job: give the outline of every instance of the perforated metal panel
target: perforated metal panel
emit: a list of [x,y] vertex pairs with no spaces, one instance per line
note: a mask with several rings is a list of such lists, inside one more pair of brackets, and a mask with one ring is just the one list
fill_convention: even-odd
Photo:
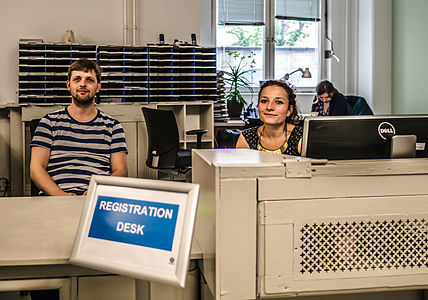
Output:
[[[261,295],[303,293],[317,293],[321,291],[367,290],[389,288],[422,288],[428,284],[428,195],[406,196],[391,197],[339,198],[298,200],[266,201],[259,204],[259,210],[262,217],[259,227],[259,239],[264,243],[260,248],[259,277]],[[367,181],[376,181],[373,177],[367,177]],[[408,179],[418,180],[414,177]]]
[[428,221],[424,217],[404,218],[369,220],[344,220],[336,222],[324,222],[309,224],[302,224],[296,233],[298,237],[299,272],[304,276],[309,276],[316,274],[359,273],[361,275],[375,272],[392,270],[406,271],[410,273],[417,273],[426,272],[428,267]]

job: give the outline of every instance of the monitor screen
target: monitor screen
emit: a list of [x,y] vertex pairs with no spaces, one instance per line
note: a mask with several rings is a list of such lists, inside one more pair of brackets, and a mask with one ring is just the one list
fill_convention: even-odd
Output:
[[[417,150],[412,153],[417,157],[428,157],[428,151],[426,143],[428,142],[428,115],[405,115],[401,116],[371,116],[309,117],[304,119],[304,126],[302,148],[302,156],[313,158],[326,159],[368,159],[391,158],[391,141],[395,142],[392,136],[416,136],[416,145],[412,146]],[[412,139],[406,138],[399,141],[412,141]],[[400,157],[406,157],[401,152]]]

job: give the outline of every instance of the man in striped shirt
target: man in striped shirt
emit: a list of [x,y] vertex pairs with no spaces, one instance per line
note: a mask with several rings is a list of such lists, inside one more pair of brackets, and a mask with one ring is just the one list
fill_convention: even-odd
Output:
[[40,122],[35,132],[31,145],[32,149],[31,153],[30,174],[33,181],[45,195],[79,195],[86,194],[91,175],[127,176],[127,163],[126,158],[127,150],[124,132],[120,122],[96,108],[94,99],[96,94],[101,89],[101,68],[94,62],[86,59],[82,59],[72,63],[68,70],[67,87],[72,97],[72,102],[69,106],[46,115]]

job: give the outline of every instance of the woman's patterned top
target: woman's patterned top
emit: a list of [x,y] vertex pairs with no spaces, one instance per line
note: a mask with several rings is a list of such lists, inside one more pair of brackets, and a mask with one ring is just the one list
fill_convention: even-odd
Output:
[[[303,134],[303,127],[301,126],[295,125],[295,126],[290,135],[288,139],[288,146],[284,152],[282,153],[285,154],[299,156],[300,154],[298,151],[298,144]],[[250,149],[254,149],[257,150],[257,146],[259,142],[259,138],[257,132],[258,127],[252,127],[254,128],[245,129],[242,133],[243,137],[244,137],[248,144]]]
[[330,106],[328,107],[326,113],[324,110],[324,102],[320,101],[319,101],[314,104],[314,106],[313,111],[318,113],[318,116],[328,116],[330,113]]

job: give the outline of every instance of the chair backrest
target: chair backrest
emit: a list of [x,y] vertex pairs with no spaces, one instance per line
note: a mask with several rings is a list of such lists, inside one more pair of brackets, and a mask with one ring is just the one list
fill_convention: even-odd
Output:
[[352,111],[351,114],[354,115],[374,115],[373,111],[372,110],[364,97],[351,95],[346,95],[345,98],[348,103],[352,107]]
[[237,129],[222,129],[217,132],[216,140],[217,142],[217,148],[235,148],[236,146],[237,141],[242,131],[243,130]]
[[173,111],[167,110],[161,110],[143,107],[142,110],[145,120],[148,134],[148,154],[146,162],[147,166],[152,168],[167,169],[175,168],[177,163],[177,156],[179,149],[179,134],[175,116]]
[[26,172],[25,177],[26,175],[26,180],[27,182],[27,177],[30,184],[31,196],[38,196],[40,191],[40,190],[34,183],[31,179],[30,176],[30,171],[31,153],[31,149],[30,145],[33,138],[38,125],[41,119],[34,119],[32,120],[27,122],[26,125],[26,131],[27,135],[29,132],[29,137],[25,136],[26,142],[25,148],[26,146],[25,157],[26,155],[25,162],[26,166],[25,167]]

